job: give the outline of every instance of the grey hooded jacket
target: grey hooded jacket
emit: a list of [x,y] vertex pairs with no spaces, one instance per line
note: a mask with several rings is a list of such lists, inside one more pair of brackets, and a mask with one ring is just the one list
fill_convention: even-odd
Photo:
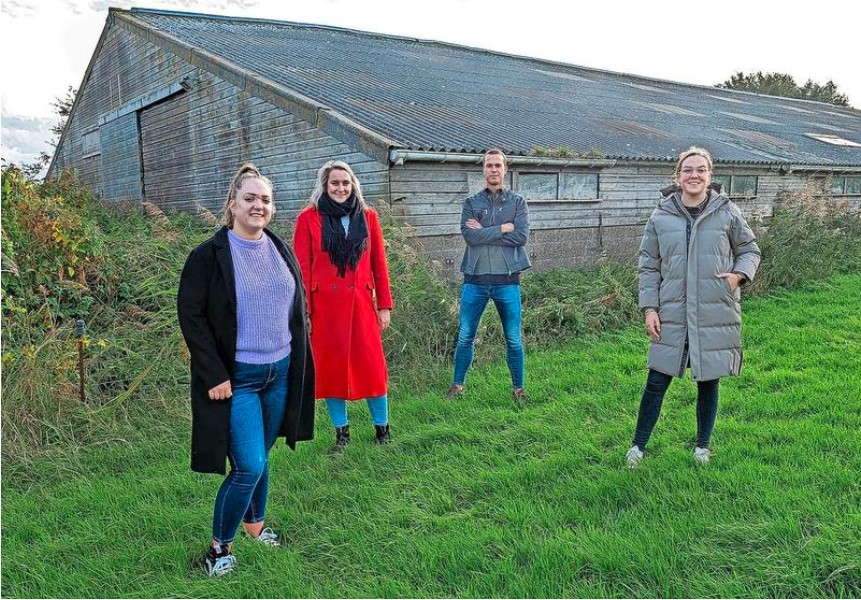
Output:
[[694,221],[683,207],[679,193],[672,193],[661,200],[647,222],[639,253],[639,292],[641,309],[652,308],[657,309],[661,323],[661,338],[651,343],[648,362],[651,369],[676,377],[683,377],[689,358],[693,380],[706,381],[740,373],[742,359],[740,289],[730,292],[728,280],[716,277],[722,273],[740,273],[748,283],[754,279],[760,260],[760,251],[753,233],[736,205],[723,195],[710,189],[710,199],[702,214]]

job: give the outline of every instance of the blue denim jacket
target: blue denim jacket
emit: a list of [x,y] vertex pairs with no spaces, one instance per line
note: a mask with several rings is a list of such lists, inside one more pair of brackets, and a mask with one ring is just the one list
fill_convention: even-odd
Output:
[[[524,198],[504,188],[494,198],[487,188],[468,198],[464,202],[461,218],[461,232],[467,244],[460,270],[467,275],[474,275],[479,249],[489,248],[492,270],[492,274],[510,274],[519,272],[531,267],[526,248],[529,235],[529,218],[527,204]],[[482,229],[470,229],[465,225],[468,219],[475,219],[481,223]],[[502,234],[501,225],[508,222],[514,223],[514,231]]]

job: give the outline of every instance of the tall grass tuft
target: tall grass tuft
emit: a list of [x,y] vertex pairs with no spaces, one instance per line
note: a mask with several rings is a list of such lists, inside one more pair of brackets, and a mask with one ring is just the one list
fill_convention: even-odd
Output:
[[409,228],[397,222],[384,209],[380,209],[387,247],[387,255],[395,310],[390,328],[384,336],[384,347],[392,375],[396,380],[405,372],[426,373],[445,361],[452,355],[457,334],[458,312],[457,298],[452,287],[425,257],[421,242],[409,236]]
[[861,273],[861,212],[858,205],[853,206],[845,199],[834,199],[823,185],[811,185],[800,191],[788,193],[775,208],[773,216],[766,221],[757,221],[754,226],[763,256],[758,276],[750,287],[750,293],[765,293],[774,289],[792,289],[811,282],[826,280],[839,273]]

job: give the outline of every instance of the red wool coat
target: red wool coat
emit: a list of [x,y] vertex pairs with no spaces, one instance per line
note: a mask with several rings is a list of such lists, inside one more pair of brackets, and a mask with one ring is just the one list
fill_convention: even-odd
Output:
[[348,267],[344,278],[337,277],[337,270],[322,247],[322,217],[315,207],[307,207],[297,218],[294,237],[294,248],[303,276],[311,325],[311,342],[316,370],[315,398],[339,398],[349,400],[357,400],[386,394],[388,375],[376,310],[393,308],[382,232],[378,216],[372,209],[364,210],[368,232],[368,247],[363,253],[354,271]]

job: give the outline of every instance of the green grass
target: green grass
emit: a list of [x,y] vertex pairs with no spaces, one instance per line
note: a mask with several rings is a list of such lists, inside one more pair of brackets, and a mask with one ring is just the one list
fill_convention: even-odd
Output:
[[398,373],[391,394],[393,445],[382,448],[371,446],[372,430],[364,405],[351,406],[354,440],[343,457],[328,456],[332,437],[323,407],[319,406],[317,438],[292,454],[280,443],[273,451],[269,520],[288,538],[286,550],[273,551],[238,540],[239,573],[221,580],[207,580],[195,565],[208,541],[213,498],[222,478],[188,471],[188,421],[154,431],[146,443],[105,442],[33,465],[28,478],[3,478],[3,596],[25,597],[859,597],[861,588],[861,277],[854,274],[804,291],[745,301],[745,367],[741,377],[723,380],[712,465],[698,469],[693,463],[695,385],[688,380],[673,383],[641,469],[632,472],[623,467],[645,375],[646,339],[640,327],[578,340],[558,350],[529,353],[526,366],[533,405],[520,410],[510,401],[504,362],[485,363],[469,374],[467,395],[455,404],[441,399],[451,374],[446,370],[419,374],[417,381],[437,380],[436,387],[416,389],[407,373]]

